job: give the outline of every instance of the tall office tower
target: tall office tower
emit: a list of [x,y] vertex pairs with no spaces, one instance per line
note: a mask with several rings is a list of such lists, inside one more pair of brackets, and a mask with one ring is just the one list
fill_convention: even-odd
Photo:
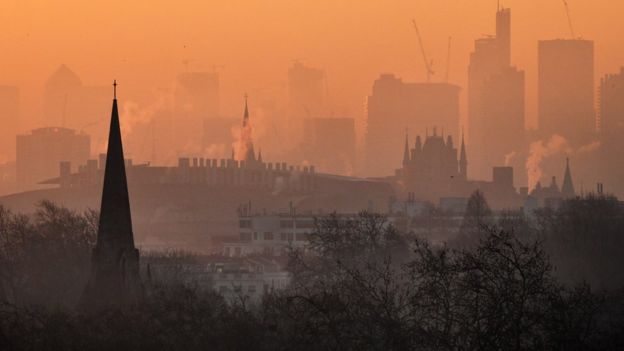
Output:
[[524,72],[512,67],[510,62],[511,46],[511,9],[501,8],[496,12],[496,35],[475,40],[475,47],[470,56],[470,62],[468,70],[468,142],[470,146],[471,174],[479,179],[487,177],[492,166],[501,166],[504,162],[505,156],[513,152],[519,152],[524,138]]
[[595,136],[596,126],[594,106],[594,42],[587,40],[547,40],[538,42],[538,107],[539,129],[542,137],[547,138],[554,134],[562,135],[572,146],[579,146],[588,142]]
[[[484,83],[482,91],[482,118],[485,130],[474,131],[483,138],[476,141],[475,146],[481,147],[481,154],[474,156],[479,159],[472,163],[488,168],[504,165],[509,166],[510,155],[522,153],[527,144],[525,138],[525,73],[514,67],[505,67],[498,73],[491,75]],[[517,168],[522,165],[513,165]]]
[[40,128],[33,130],[30,134],[18,135],[16,142],[16,177],[18,188],[23,191],[36,188],[40,182],[59,175],[60,162],[68,162],[76,169],[90,158],[90,139],[88,135],[65,128]]
[[366,174],[370,176],[379,176],[390,175],[401,161],[401,155],[397,155],[396,150],[401,150],[403,141],[399,136],[404,135],[406,128],[414,133],[424,133],[427,129],[431,130],[435,127],[449,135],[458,135],[459,119],[459,96],[460,88],[456,85],[445,83],[405,83],[394,75],[384,74],[374,82],[372,95],[368,96],[367,107],[367,130],[365,140],[366,153],[365,157],[366,167]]
[[106,143],[106,118],[102,118],[108,109],[109,88],[105,86],[92,86],[84,85],[78,75],[65,65],[61,65],[48,79],[45,84],[43,101],[44,127],[58,127],[78,130],[90,134],[94,149]]
[[598,166],[591,166],[591,171],[592,175],[597,175],[609,190],[620,197],[624,192],[624,185],[622,181],[624,178],[624,169],[621,165],[621,153],[624,148],[624,67],[622,67],[619,73],[606,75],[600,80],[599,95],[599,124],[600,148],[590,155],[593,162],[597,162]]
[[355,153],[356,145],[355,122],[353,118],[310,118],[304,120],[304,131],[303,146],[304,156],[307,161],[313,164],[322,172],[346,175],[353,175],[355,166]]
[[19,88],[15,86],[0,86],[0,164],[15,160],[15,141],[19,128]]
[[288,110],[289,114],[288,119],[288,131],[293,140],[300,140],[303,132],[303,120],[307,118],[318,118],[324,116],[326,88],[325,87],[325,74],[323,70],[318,69],[306,66],[299,62],[295,62],[288,72]]
[[217,73],[203,72],[185,72],[178,76],[174,94],[174,110],[172,122],[173,142],[175,150],[179,152],[198,152],[197,148],[200,148],[203,144],[204,130],[204,120],[219,117],[219,78]]
[[622,67],[619,74],[609,74],[601,79],[599,90],[599,97],[600,119],[599,121],[601,138],[610,142],[619,141],[624,145],[624,67]]

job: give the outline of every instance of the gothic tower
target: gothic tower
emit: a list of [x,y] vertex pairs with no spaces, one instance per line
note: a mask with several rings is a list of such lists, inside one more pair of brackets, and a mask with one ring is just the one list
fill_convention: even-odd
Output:
[[468,166],[466,151],[464,138],[463,131],[462,134],[462,138],[460,155],[459,166],[459,171],[460,175],[463,180],[467,180],[467,164]]
[[564,198],[572,198],[575,196],[575,192],[573,184],[572,179],[571,173],[569,165],[569,158],[566,158],[566,165],[563,182],[561,190],[561,192]]
[[114,82],[114,96],[110,126],[98,231],[96,245],[92,252],[91,275],[80,304],[87,309],[97,309],[109,306],[122,306],[136,303],[142,294],[142,287],[139,275],[139,251],[135,248],[134,241],[122,143],[116,95],[116,82]]

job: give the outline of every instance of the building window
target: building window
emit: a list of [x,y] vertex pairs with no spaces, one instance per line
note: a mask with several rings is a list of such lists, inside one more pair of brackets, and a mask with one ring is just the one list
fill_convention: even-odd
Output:
[[252,234],[248,232],[241,232],[240,235],[241,241],[251,241],[252,239]]
[[312,220],[300,220],[296,221],[296,227],[299,228],[313,228],[314,226],[314,221]]
[[280,221],[280,227],[283,228],[292,228],[293,226],[293,221],[291,220],[284,220]]
[[288,239],[288,234],[286,233],[280,233],[280,240],[283,241],[287,241]]
[[307,241],[308,239],[308,234],[306,233],[297,233],[296,236],[296,240],[299,241]]
[[274,236],[272,232],[265,232],[264,235],[264,239],[267,240],[273,240],[274,238]]
[[242,219],[240,220],[239,221],[239,227],[242,228],[251,228],[251,220],[249,219]]
[[292,233],[288,233],[288,241],[293,241],[294,239],[294,234]]
[[253,234],[253,240],[258,240],[258,234],[259,233],[255,232]]

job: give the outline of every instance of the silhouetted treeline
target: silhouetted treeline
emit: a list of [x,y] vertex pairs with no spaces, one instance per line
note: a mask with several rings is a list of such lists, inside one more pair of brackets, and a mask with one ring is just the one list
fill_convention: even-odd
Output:
[[[563,239],[568,230],[555,231],[546,224],[561,225],[580,236],[590,235],[576,229],[580,223],[600,225],[600,221],[593,217],[580,221],[576,218],[567,218],[595,201],[600,202],[603,221],[609,221],[622,210],[611,198],[574,199],[557,209],[535,214],[537,219],[517,213],[506,213],[495,217],[486,209],[485,199],[475,195],[470,206],[479,210],[467,216],[462,231],[467,244],[436,246],[396,230],[383,216],[363,213],[356,217],[330,216],[317,220],[308,252],[293,251],[288,268],[293,274],[292,284],[287,289],[270,293],[259,304],[229,303],[215,292],[203,291],[176,281],[170,284],[145,281],[146,295],[138,305],[85,314],[67,307],[70,298],[32,301],[5,295],[5,302],[0,305],[0,349],[127,350],[392,350],[496,350],[575,349],[608,350],[624,348],[624,295],[621,284],[605,293],[586,284],[563,284],[549,257],[550,246]],[[34,270],[55,277],[58,268],[86,259],[94,234],[92,214],[76,214],[45,203],[39,213],[30,219],[3,211],[9,230],[20,221],[28,223],[24,227],[48,233],[35,235],[77,242],[60,245],[44,240],[40,248],[48,258],[48,265]],[[606,233],[613,224],[603,224],[586,233]],[[79,284],[75,267],[62,281],[76,280],[72,286]],[[30,269],[14,270],[11,280],[30,273]],[[84,252],[85,257],[66,257],[71,251]],[[62,295],[58,287],[49,284],[50,293]],[[49,234],[61,230],[73,234]],[[174,255],[175,260],[184,260],[183,255]],[[3,263],[7,256],[3,246]]]
[[0,205],[0,299],[19,305],[72,306],[83,291],[90,268],[91,251],[96,239],[98,214],[92,211],[77,213],[44,200],[37,207],[35,214],[31,216],[13,213]]

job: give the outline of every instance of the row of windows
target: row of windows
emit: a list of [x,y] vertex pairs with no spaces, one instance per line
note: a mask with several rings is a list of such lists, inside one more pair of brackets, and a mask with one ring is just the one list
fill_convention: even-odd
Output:
[[[243,286],[241,285],[237,285],[233,284],[231,285],[223,285],[219,286],[219,292],[222,293],[226,293],[232,291],[236,293],[240,293],[243,292]],[[255,293],[258,291],[256,285],[248,285],[246,289],[248,293]],[[266,283],[264,289],[266,290],[267,288]]]
[[[251,241],[253,236],[253,241],[262,240],[271,241],[276,239],[276,238],[273,232],[269,232],[261,233],[253,232],[255,233],[240,233],[241,241]],[[279,240],[284,241],[291,241],[295,240],[300,241],[305,241],[309,240],[309,234],[305,233],[295,233],[297,234],[289,233],[280,233]]]
[[314,221],[312,220],[299,220],[295,221],[291,220],[281,220],[280,223],[280,228],[293,228],[291,227],[295,226],[298,228],[314,228]]

